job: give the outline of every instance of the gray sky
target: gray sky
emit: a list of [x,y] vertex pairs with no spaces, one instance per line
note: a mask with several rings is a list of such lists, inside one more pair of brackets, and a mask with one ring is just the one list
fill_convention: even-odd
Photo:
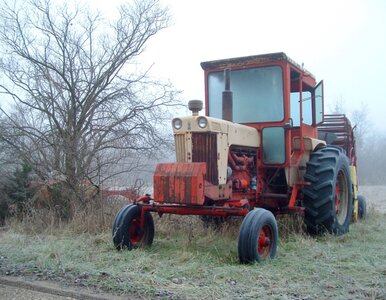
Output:
[[[321,1],[307,0],[231,0],[160,0],[169,7],[173,18],[173,25],[161,32],[151,40],[143,57],[143,62],[148,65],[154,64],[151,74],[171,81],[177,89],[183,90],[182,96],[185,102],[191,99],[204,99],[204,80],[200,62],[209,60],[276,52],[283,52],[314,74],[317,80],[324,79],[326,109],[331,108],[336,101],[343,101],[347,112],[366,106],[373,123],[381,132],[386,133],[386,126],[382,125],[386,117],[386,47],[386,0],[325,0]],[[111,11],[121,0],[99,0],[89,0],[91,4]]]
[[204,98],[203,72],[199,64],[201,61],[282,51],[314,74],[318,82],[322,78],[325,83],[325,95],[326,107],[332,107],[335,101],[342,99],[347,110],[359,109],[366,105],[371,119],[378,128],[383,127],[382,132],[386,132],[383,122],[386,118],[386,43],[386,1],[380,0],[321,1],[303,0],[269,0],[241,0],[237,1],[205,0],[186,1],[176,0],[163,0],[169,6],[174,18],[174,25],[162,32],[149,43],[145,57],[146,61],[155,63],[153,73],[164,78],[170,79],[183,93],[184,100]]

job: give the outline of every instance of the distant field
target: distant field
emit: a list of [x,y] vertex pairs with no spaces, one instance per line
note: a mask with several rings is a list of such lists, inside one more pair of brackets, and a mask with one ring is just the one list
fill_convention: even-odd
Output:
[[372,208],[377,211],[382,213],[386,213],[386,186],[381,186],[377,185],[375,186],[360,186],[359,189],[359,193],[365,196],[368,201],[370,208]]
[[[261,264],[251,265],[239,265],[237,258],[237,243],[238,225],[234,224],[219,232],[203,228],[195,217],[170,218],[166,217],[156,222],[156,236],[152,248],[118,252],[113,249],[109,232],[97,235],[82,234],[78,235],[65,230],[46,232],[45,234],[27,235],[14,230],[2,231],[0,239],[0,275],[22,276],[35,280],[52,280],[64,285],[76,285],[121,295],[129,295],[141,298],[178,299],[361,299],[386,299],[386,226],[385,203],[386,187],[361,187],[361,193],[367,197],[370,205],[375,209],[370,209],[368,219],[361,223],[351,225],[349,234],[338,237],[328,235],[316,238],[312,238],[301,232],[296,221],[280,220],[280,242],[276,259]],[[379,209],[381,203],[383,208]]]

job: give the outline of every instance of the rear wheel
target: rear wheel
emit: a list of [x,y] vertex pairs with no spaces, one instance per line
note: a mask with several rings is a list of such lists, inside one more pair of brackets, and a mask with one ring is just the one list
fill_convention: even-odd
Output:
[[243,221],[240,230],[238,246],[239,259],[241,263],[247,263],[260,262],[263,260],[270,258],[274,258],[276,253],[278,237],[278,233],[277,224],[275,218],[271,212],[261,208],[257,208],[249,212]]
[[142,209],[141,206],[135,205],[127,205],[120,210],[117,214],[115,219],[113,223],[113,242],[115,247],[119,250],[126,248],[130,250],[139,246],[147,246],[152,244],[154,236],[154,224],[153,219],[150,213],[146,212],[144,216],[144,221],[143,228],[141,228],[141,213]]
[[358,219],[365,219],[367,214],[367,209],[366,200],[364,196],[360,195],[358,195]]
[[314,234],[319,234],[325,232],[340,234],[346,233],[349,229],[350,220],[352,213],[353,204],[352,199],[352,187],[348,160],[346,156],[340,148],[329,146],[318,150],[311,154],[310,160],[307,164],[307,170],[304,177],[306,181],[311,182],[311,186],[306,186],[303,190],[304,195],[303,204],[305,208],[305,222],[309,233]]

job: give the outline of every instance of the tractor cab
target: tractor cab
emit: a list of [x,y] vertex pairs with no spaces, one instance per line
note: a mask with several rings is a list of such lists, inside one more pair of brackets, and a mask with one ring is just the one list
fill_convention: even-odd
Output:
[[[266,167],[275,166],[289,167],[292,163],[296,163],[296,159],[291,161],[294,151],[304,152],[306,140],[300,139],[296,142],[296,138],[304,137],[317,139],[317,125],[323,122],[323,81],[317,85],[314,76],[289,58],[283,53],[274,53],[261,55],[205,62],[200,63],[205,72],[205,92],[206,114],[211,117],[224,119],[256,128],[261,134],[261,165]],[[222,96],[226,82],[226,69],[230,76],[230,90],[233,95],[233,103],[223,102]]]

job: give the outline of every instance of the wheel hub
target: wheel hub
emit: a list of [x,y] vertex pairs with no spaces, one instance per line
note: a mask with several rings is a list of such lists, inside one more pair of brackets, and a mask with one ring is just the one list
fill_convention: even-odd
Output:
[[264,226],[260,231],[258,239],[258,250],[259,254],[267,257],[270,251],[271,241],[271,234],[270,230],[268,226]]
[[130,242],[134,245],[138,244],[141,241],[142,237],[142,231],[140,227],[140,221],[136,219],[134,219],[131,224],[129,228],[129,230]]

